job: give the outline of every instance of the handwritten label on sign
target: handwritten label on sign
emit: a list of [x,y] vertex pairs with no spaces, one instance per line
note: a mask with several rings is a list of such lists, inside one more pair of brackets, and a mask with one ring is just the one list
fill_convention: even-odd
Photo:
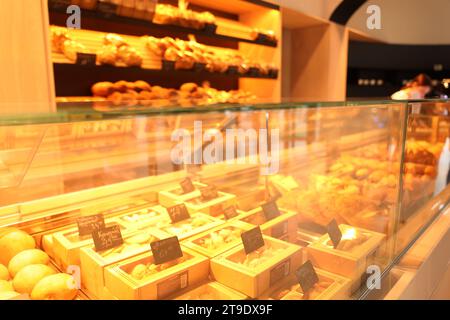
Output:
[[201,196],[203,201],[209,201],[214,199],[218,197],[218,191],[216,187],[214,186],[209,186],[205,187],[200,190],[201,192]]
[[77,65],[86,66],[96,66],[97,56],[96,54],[84,53],[79,53],[78,51],[77,55],[76,62]]
[[308,293],[319,280],[319,279],[311,262],[309,260],[306,262],[301,266],[297,269],[296,274],[297,279],[303,292],[304,293]]
[[335,219],[334,219],[327,225],[326,229],[331,241],[332,241],[334,248],[337,248],[340,242],[342,237],[342,233]]
[[276,201],[271,201],[262,205],[263,212],[267,220],[271,220],[277,217],[281,214],[276,203]]
[[243,233],[242,232],[241,237],[244,247],[245,252],[247,255],[256,250],[264,246],[265,244],[261,231],[260,227],[259,226],[252,229]]
[[81,236],[91,235],[94,230],[100,229],[105,227],[105,223],[103,214],[99,214],[95,215],[78,217],[77,221],[79,236],[83,237]]
[[171,220],[173,224],[190,218],[190,216],[185,204],[180,204],[167,208],[167,211]]
[[182,189],[184,194],[189,193],[195,191],[195,188],[193,184],[191,179],[189,178],[187,178],[180,182],[180,185]]
[[183,256],[183,255],[178,238],[175,236],[169,238],[153,242],[150,244],[154,260],[154,264],[157,265],[171,261],[179,258]]
[[92,236],[94,243],[96,251],[102,251],[114,248],[119,246],[123,244],[123,240],[120,227],[119,225],[112,225],[114,226],[107,227],[93,231]]

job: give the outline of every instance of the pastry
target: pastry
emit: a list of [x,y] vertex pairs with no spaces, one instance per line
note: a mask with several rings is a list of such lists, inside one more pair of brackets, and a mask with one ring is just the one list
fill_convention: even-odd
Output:
[[8,300],[16,298],[20,296],[20,293],[19,293],[12,291],[3,291],[5,292],[0,292],[0,300]]
[[93,96],[106,97],[108,97],[114,89],[113,88],[113,83],[109,82],[99,82],[95,84],[94,84],[91,89]]
[[0,292],[5,292],[10,291],[8,292],[14,291],[14,289],[12,283],[9,281],[4,280],[0,280]]
[[71,300],[75,298],[78,292],[76,284],[73,277],[67,274],[60,273],[58,274],[50,275],[45,277],[38,282],[35,286],[31,293],[31,298],[34,300]]
[[10,278],[9,272],[7,268],[4,265],[0,264],[0,280],[9,280]]
[[8,265],[10,260],[17,254],[25,250],[30,249],[35,249],[35,243],[34,238],[22,231],[13,231],[9,233],[0,238],[0,263],[4,265]]
[[134,267],[130,273],[130,276],[137,280],[142,280],[159,272],[167,269],[183,262],[187,259],[183,257],[176,259],[162,264],[156,265],[152,263],[144,264],[139,264]]
[[24,294],[24,293],[31,294],[34,287],[39,281],[45,277],[50,275],[55,274],[55,271],[46,265],[40,264],[32,264],[34,265],[29,265],[21,269],[16,275],[13,280],[13,284],[15,291]]
[[47,265],[49,262],[49,258],[47,254],[41,250],[37,249],[29,249],[19,253],[10,260],[8,267],[9,273],[13,278],[20,270],[28,265],[35,264],[40,264]]

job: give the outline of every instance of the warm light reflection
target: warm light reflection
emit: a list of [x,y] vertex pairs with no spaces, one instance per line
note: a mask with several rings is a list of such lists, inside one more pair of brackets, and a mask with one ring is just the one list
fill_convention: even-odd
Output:
[[351,240],[356,239],[356,229],[354,228],[349,228],[345,230],[345,231],[342,235],[341,241],[344,240]]

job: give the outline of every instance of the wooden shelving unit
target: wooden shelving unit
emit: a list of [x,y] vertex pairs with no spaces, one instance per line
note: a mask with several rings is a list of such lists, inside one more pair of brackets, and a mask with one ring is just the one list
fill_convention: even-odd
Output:
[[[221,0],[213,1],[190,0],[190,9],[198,12],[209,11],[215,15],[217,28],[198,30],[172,25],[163,25],[144,20],[111,14],[106,15],[96,10],[82,10],[82,30],[72,30],[75,39],[87,47],[90,52],[95,52],[102,46],[102,39],[105,33],[116,33],[121,35],[134,47],[142,53],[144,62],[141,68],[131,68],[108,66],[84,66],[76,65],[61,54],[52,53],[51,58],[55,76],[56,96],[90,96],[90,88],[95,82],[124,80],[129,81],[144,80],[153,85],[175,88],[186,82],[195,82],[199,84],[208,80],[212,87],[222,90],[235,90],[240,89],[253,93],[259,98],[277,102],[281,96],[281,13],[278,6],[264,1]],[[256,62],[274,66],[279,72],[268,75],[251,74],[211,73],[206,71],[164,70],[161,58],[153,55],[148,51],[140,37],[145,35],[161,38],[166,36],[187,40],[189,35],[194,35],[197,41],[216,50],[234,50]],[[49,0],[49,24],[61,27],[66,25],[67,15],[63,7],[51,5],[53,1]],[[274,31],[277,41],[276,43],[262,39],[254,40],[251,33],[254,29]],[[174,0],[164,0],[160,3],[174,4]],[[72,77],[66,77],[69,72]]]
[[[154,28],[159,33],[171,34],[176,33],[193,34],[197,36],[209,37],[218,40],[239,42],[243,42],[272,47],[277,47],[277,43],[268,41],[253,40],[249,35],[251,28],[237,22],[221,18],[218,18],[217,25],[217,30],[211,30],[207,29],[201,30],[173,25],[159,24],[144,20],[115,15],[107,16],[100,12],[93,10],[83,10],[83,28],[96,31],[122,33],[123,29],[119,28],[119,25],[132,25],[143,28],[137,28],[131,31],[133,35],[148,35]],[[55,7],[49,6],[51,23],[60,26],[65,27],[66,12],[59,7]],[[240,37],[226,34],[236,33],[244,34]]]

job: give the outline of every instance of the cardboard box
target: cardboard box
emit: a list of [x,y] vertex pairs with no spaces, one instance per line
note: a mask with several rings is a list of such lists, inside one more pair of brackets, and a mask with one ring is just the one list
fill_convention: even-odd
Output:
[[350,293],[351,280],[317,268],[315,270],[319,278],[319,283],[325,281],[331,283],[328,287],[320,293],[314,294],[309,297],[305,297],[301,291],[296,275],[292,274],[284,279],[278,284],[264,293],[259,298],[263,300],[340,300],[349,299],[351,292]]
[[151,242],[166,238],[165,234],[154,228],[148,228],[150,229],[135,231],[123,237],[124,245],[117,248],[108,250],[101,252],[97,252],[94,245],[89,245],[80,249],[81,277],[83,286],[91,293],[100,299],[108,299],[108,296],[104,296],[105,279],[105,268],[132,257],[149,251]]
[[[173,224],[169,223],[164,225],[160,229],[168,235],[177,236],[180,241],[188,238],[195,235],[211,229],[225,223],[225,221],[221,220],[199,212],[191,214],[191,219],[184,220]],[[196,227],[192,226],[191,228],[191,223],[201,220],[205,222],[205,223]]]
[[[231,221],[214,228],[191,237],[183,241],[183,245],[209,258],[213,258],[243,243],[240,234],[244,231],[248,231],[254,227],[250,225],[239,221]],[[224,229],[226,234],[232,233],[230,235],[234,240],[226,242],[218,241],[216,242],[221,244],[217,245],[213,248],[207,244],[210,243],[220,236],[223,240],[225,237],[223,231]]]
[[150,300],[163,299],[176,294],[182,290],[196,285],[208,279],[209,271],[209,262],[207,258],[187,248],[182,248],[183,256],[186,260],[159,272],[139,280],[133,277],[131,273],[135,266],[142,264],[149,264],[153,263],[153,257],[151,251],[121,262],[113,266],[107,267],[105,273],[105,286],[116,298],[123,300]]
[[136,229],[134,230],[144,229],[150,227],[160,227],[170,222],[168,218],[167,210],[163,207],[159,205],[150,207],[144,208],[137,210],[124,213],[116,217],[117,221],[118,221],[123,225],[130,229]]
[[350,237],[353,231],[360,233],[368,237],[366,241],[356,246],[350,250],[346,250],[334,249],[333,245],[329,243],[330,241],[328,234],[325,234],[316,241],[310,244],[306,249],[308,257],[316,267],[345,277],[352,280],[352,292],[356,291],[360,286],[362,277],[366,272],[367,266],[373,263],[373,259],[375,259],[382,254],[386,235],[368,230],[343,224],[338,225],[343,235],[343,239]]
[[[211,273],[215,280],[252,298],[256,298],[283,279],[295,271],[303,263],[302,248],[299,246],[266,236],[263,236],[265,243],[264,249],[273,249],[278,251],[276,255],[262,262],[258,262],[253,266],[246,266],[240,263],[247,258],[242,244],[212,259],[211,260]],[[255,251],[249,255],[255,255]]]
[[173,298],[173,300],[244,300],[248,298],[248,297],[234,290],[223,285],[218,282],[213,281],[209,281],[204,283]]
[[169,188],[158,193],[158,202],[165,207],[169,207],[181,202],[184,202],[190,199],[201,196],[200,188],[206,187],[208,185],[193,181],[192,183],[196,189],[192,192],[187,193],[183,193],[183,191],[180,185],[174,185]]
[[[66,270],[69,265],[75,265],[80,266],[80,256],[79,254],[80,248],[94,244],[91,236],[89,235],[81,237],[78,234],[78,227],[74,227],[67,230],[56,232],[53,236],[53,253],[55,262],[62,270]],[[123,235],[130,231],[123,225],[113,218],[105,220],[105,225],[110,226],[114,224],[119,224]]]

